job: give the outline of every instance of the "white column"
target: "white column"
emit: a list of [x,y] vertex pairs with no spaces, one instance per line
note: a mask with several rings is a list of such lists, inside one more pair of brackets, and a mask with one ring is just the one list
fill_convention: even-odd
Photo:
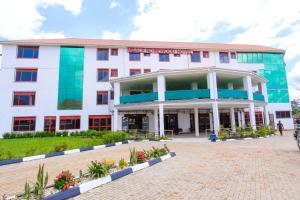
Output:
[[212,108],[213,112],[213,116],[214,132],[217,136],[220,128],[219,112],[218,105],[218,103],[217,102],[213,102],[212,106],[213,110]]
[[242,112],[238,111],[238,126],[241,127],[242,127],[242,124],[241,119],[242,121],[241,117],[241,113]]
[[255,113],[254,103],[250,103],[249,106],[250,110],[249,108],[250,123],[251,127],[252,125],[253,130],[256,130],[256,126]]
[[195,136],[199,136],[199,119],[198,112],[198,108],[194,108],[194,115],[195,129]]
[[269,127],[270,124],[269,113],[268,105],[265,105],[264,108],[264,121],[266,126]]
[[158,115],[158,110],[156,107],[154,110],[154,129],[155,135],[159,135],[159,130]]
[[245,120],[245,113],[243,110],[241,113],[241,118],[242,128],[245,128],[245,123],[246,125]]
[[118,131],[119,127],[119,116],[118,109],[116,108],[114,108],[113,117],[113,131]]
[[245,90],[247,91],[248,99],[249,100],[253,100],[253,96],[252,83],[251,76],[245,76],[247,77],[243,77],[243,81],[244,89]]
[[268,98],[267,89],[266,83],[262,82],[264,83],[261,83],[261,87],[262,93],[264,96],[265,102],[268,102]]
[[159,104],[159,132],[160,136],[163,136],[164,134],[164,109],[163,104]]
[[165,76],[163,75],[159,75],[157,76],[157,80],[158,96],[158,101],[165,101],[165,93],[166,87]]
[[216,72],[209,72],[207,75],[207,86],[209,90],[210,88],[210,98],[212,99],[216,99],[218,98],[217,87],[217,83]]
[[228,89],[233,90],[233,83],[228,83]]
[[120,103],[120,97],[121,93],[120,88],[120,82],[115,82],[114,85],[114,105],[119,105]]
[[197,90],[198,88],[198,83],[197,82],[193,82],[191,85],[191,89],[193,90]]
[[157,92],[157,82],[153,82],[153,92]]
[[213,129],[213,114],[210,112],[209,114],[210,126],[211,132]]
[[230,113],[231,127],[232,131],[235,132],[236,131],[236,127],[235,118],[234,108],[230,108]]

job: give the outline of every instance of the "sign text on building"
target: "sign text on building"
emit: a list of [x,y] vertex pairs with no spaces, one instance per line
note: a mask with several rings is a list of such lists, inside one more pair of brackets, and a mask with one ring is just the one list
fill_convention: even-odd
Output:
[[194,51],[193,50],[187,49],[169,49],[153,48],[133,48],[129,47],[128,50],[129,53],[158,53],[175,54],[190,54]]

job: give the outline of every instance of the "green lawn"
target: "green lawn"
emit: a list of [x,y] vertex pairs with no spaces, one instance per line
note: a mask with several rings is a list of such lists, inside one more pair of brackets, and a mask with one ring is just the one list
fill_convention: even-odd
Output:
[[0,139],[0,160],[4,160],[18,158],[22,158],[22,157],[35,155],[44,154],[57,151],[58,150],[64,150],[80,148],[89,146],[100,145],[104,143],[102,138],[93,138],[71,137],[46,137],[44,138],[31,138],[9,139]]

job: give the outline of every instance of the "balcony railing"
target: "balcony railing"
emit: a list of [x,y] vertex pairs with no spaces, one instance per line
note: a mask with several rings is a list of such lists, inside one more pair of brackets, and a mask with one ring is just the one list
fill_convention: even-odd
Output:
[[165,99],[168,100],[176,100],[187,99],[191,99],[198,98],[196,99],[210,98],[210,90],[208,89],[200,89],[196,90],[184,90],[166,91],[165,94]]
[[120,97],[120,102],[121,104],[132,103],[146,102],[150,101],[154,101],[158,99],[158,93],[156,92],[152,92],[150,93],[146,93],[138,94],[123,96]]
[[236,90],[222,89],[218,89],[218,98],[229,99],[227,98],[236,99],[248,99],[247,91],[243,90]]
[[253,99],[257,101],[265,101],[264,96],[263,94],[257,93],[253,93]]

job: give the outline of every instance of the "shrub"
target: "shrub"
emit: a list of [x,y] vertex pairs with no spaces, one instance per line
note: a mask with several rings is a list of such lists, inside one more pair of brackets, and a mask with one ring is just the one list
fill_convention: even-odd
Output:
[[125,158],[121,158],[118,163],[118,168],[121,169],[128,167],[128,163],[123,159]]
[[29,182],[28,184],[27,180],[24,186],[24,193],[22,197],[23,200],[29,200],[31,198],[31,194]]
[[104,177],[105,176],[109,174],[109,166],[104,163],[96,161],[92,161],[90,166],[88,168],[88,172],[89,172],[91,177],[96,178]]
[[117,132],[108,132],[103,135],[103,139],[104,143],[110,143],[126,140],[127,138],[127,134],[125,132],[121,131]]
[[106,159],[101,162],[106,165],[110,168],[114,167],[115,163],[115,160],[106,160]]
[[143,151],[137,151],[136,154],[137,159],[137,163],[140,163],[138,164],[146,162],[146,160],[145,155]]
[[56,132],[56,136],[60,136],[65,137],[69,135],[68,131],[64,131],[62,132]]
[[156,158],[167,154],[169,153],[169,150],[167,146],[166,145],[162,148],[158,148],[152,147],[152,157]]
[[54,152],[62,151],[67,150],[68,146],[67,143],[63,143],[56,145],[54,148]]
[[71,187],[75,186],[75,180],[73,175],[67,170],[66,171],[62,171],[61,173],[57,175],[55,180],[54,181],[54,188],[61,191],[66,190],[67,190]]
[[154,140],[155,140],[155,133],[151,132],[148,132],[146,135],[147,139]]
[[136,150],[134,147],[129,149],[130,153],[130,164],[133,165],[137,164],[138,160],[137,162],[137,157]]

